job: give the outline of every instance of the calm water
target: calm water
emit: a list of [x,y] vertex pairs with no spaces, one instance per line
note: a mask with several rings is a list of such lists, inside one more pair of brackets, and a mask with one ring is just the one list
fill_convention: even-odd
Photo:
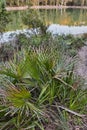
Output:
[[[87,10],[83,9],[47,9],[49,10],[45,9],[43,10],[39,9],[41,10],[36,10],[40,16],[42,20],[43,20],[46,25],[57,24],[64,25],[66,25],[73,26],[71,25],[78,26],[84,25],[87,26]],[[23,15],[26,15],[27,11],[27,10],[25,11],[11,11],[9,12],[12,19],[12,20],[7,26],[7,31],[11,31],[14,30],[27,28],[23,23],[22,19]]]

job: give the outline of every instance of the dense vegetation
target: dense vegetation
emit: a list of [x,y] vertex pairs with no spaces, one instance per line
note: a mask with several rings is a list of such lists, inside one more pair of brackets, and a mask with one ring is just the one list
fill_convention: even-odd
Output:
[[[82,79],[74,73],[74,68],[77,58],[75,58],[78,49],[84,44],[83,40],[76,38],[76,42],[72,36],[64,37],[66,36],[55,37],[55,39],[49,34],[43,35],[37,35],[39,36],[34,35],[29,38],[22,34],[19,35],[17,39],[15,47],[11,45],[4,46],[4,51],[2,52],[5,57],[4,62],[0,62],[0,130],[10,130],[8,129],[16,130],[43,130],[48,129],[49,125],[52,125],[49,127],[53,127],[52,130],[68,130],[74,128],[78,125],[81,128],[85,129],[85,122],[87,110],[86,108],[87,102],[86,97],[87,99],[87,91],[82,89],[83,83]],[[6,60],[5,52],[7,52],[8,56]],[[79,43],[76,45],[73,43],[75,42]],[[71,41],[70,43],[70,39],[72,39]],[[3,46],[2,49],[3,51]],[[72,120],[72,125],[71,123]]]
[[5,0],[7,6],[21,6],[26,5],[31,3],[31,5],[68,5],[73,6],[71,5],[82,6],[86,6],[87,4],[87,0],[15,0],[17,1],[13,0]]
[[[0,47],[0,76],[0,130],[65,130],[76,129],[76,126],[84,130],[87,129],[86,121],[87,115],[86,117],[87,111],[87,90],[82,88],[83,84],[83,79],[77,75],[74,69],[76,61],[78,61],[77,57],[76,57],[78,49],[84,45],[85,37],[81,38],[74,38],[71,36],[57,36],[53,37],[51,34],[47,33],[43,23],[38,16],[34,10],[31,14],[30,10],[27,15],[23,17],[23,21],[29,28],[32,27],[33,36],[27,37],[26,35],[20,34],[17,38],[14,44],[10,44],[4,45]],[[3,6],[2,7],[3,17],[5,17],[7,13]],[[33,30],[37,27],[39,27],[39,33]],[[7,22],[6,20],[5,26]]]

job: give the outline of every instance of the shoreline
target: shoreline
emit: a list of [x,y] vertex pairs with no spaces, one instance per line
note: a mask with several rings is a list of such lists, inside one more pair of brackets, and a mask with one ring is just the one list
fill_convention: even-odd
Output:
[[[47,30],[47,32],[50,32],[53,36],[62,35],[72,35],[76,37],[77,36],[81,36],[85,34],[87,34],[87,26],[67,26],[55,24],[53,24],[49,26]],[[22,29],[24,30],[19,30],[4,32],[1,36],[0,40],[0,44],[2,44],[12,42],[15,40],[16,36],[20,34],[24,34],[28,37],[30,37],[31,33],[32,34],[34,33],[29,29]],[[36,32],[37,32],[36,28],[35,31]]]
[[[62,5],[58,6],[52,6],[46,5],[48,6],[31,6],[30,9],[66,9],[70,8],[75,9],[87,9],[87,6],[60,6]],[[6,7],[7,12],[8,11],[11,11],[14,10],[12,11],[17,10],[27,10],[28,8],[28,6],[20,6],[18,7]]]

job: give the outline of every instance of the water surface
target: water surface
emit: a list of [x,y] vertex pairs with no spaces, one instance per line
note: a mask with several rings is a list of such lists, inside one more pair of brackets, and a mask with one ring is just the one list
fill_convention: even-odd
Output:
[[[40,17],[44,22],[45,25],[57,24],[61,25],[76,26],[83,26],[81,25],[87,26],[87,10],[83,9],[38,9],[35,11],[37,11]],[[26,28],[28,27],[23,24],[23,20],[22,20],[24,15],[26,15],[27,11],[28,10],[23,10],[25,11],[11,11],[9,12],[12,20],[7,26],[7,29],[5,30],[10,31],[16,30],[19,29],[17,30],[21,29],[21,30]]]
[[[54,35],[56,34],[63,35],[61,34],[69,35],[67,34],[77,35],[87,33],[87,10],[83,9],[38,9],[36,10],[40,17],[44,23],[45,25],[49,25],[48,30],[46,30],[50,32]],[[11,22],[9,22],[8,26],[7,24],[6,30],[7,32],[2,35],[0,39],[0,43],[5,43],[6,41],[6,43],[13,40],[14,38],[15,40],[16,35],[20,34],[18,33],[23,33],[27,35],[28,35],[29,31],[29,30],[26,29],[28,28],[25,24],[24,26],[23,19],[23,15],[24,17],[27,13],[27,10],[23,10],[25,11],[10,11]]]

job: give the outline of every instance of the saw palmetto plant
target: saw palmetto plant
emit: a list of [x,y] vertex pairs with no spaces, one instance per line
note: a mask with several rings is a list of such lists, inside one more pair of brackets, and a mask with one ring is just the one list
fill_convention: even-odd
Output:
[[[37,130],[37,128],[41,129],[42,130],[44,129],[44,124],[49,121],[49,117],[48,113],[50,105],[50,110],[55,101],[60,105],[63,105],[68,108],[72,110],[76,110],[77,112],[86,113],[86,106],[87,102],[86,99],[87,93],[80,89],[80,80],[74,75],[73,68],[74,61],[68,58],[68,61],[65,54],[63,51],[59,51],[58,45],[53,45],[51,44],[46,47],[33,49],[27,52],[23,50],[15,56],[14,55],[14,60],[10,61],[7,62],[2,65],[0,65],[0,126],[1,130],[6,130],[11,129],[16,130]],[[61,47],[60,50],[62,50]]]

